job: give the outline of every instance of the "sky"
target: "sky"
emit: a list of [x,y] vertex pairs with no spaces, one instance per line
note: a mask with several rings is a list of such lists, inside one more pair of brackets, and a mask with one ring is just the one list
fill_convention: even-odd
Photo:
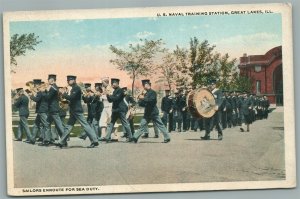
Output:
[[168,49],[175,49],[176,46],[189,48],[189,44],[190,38],[196,37],[201,41],[207,40],[211,44],[216,45],[215,50],[223,54],[228,53],[230,57],[239,59],[245,52],[249,55],[265,54],[270,49],[277,46],[282,45],[282,33],[281,14],[272,14],[235,15],[221,16],[188,16],[149,18],[125,18],[103,19],[68,20],[26,21],[10,22],[10,35],[29,33],[35,33],[42,42],[36,46],[36,51],[27,51],[26,56],[21,56],[17,58],[18,66],[16,69],[16,73],[12,74],[12,88],[24,86],[25,82],[39,78],[46,80],[48,75],[53,73],[57,75],[57,83],[62,86],[66,86],[66,75],[76,75],[79,82],[88,82],[92,83],[99,82],[102,77],[121,78],[121,86],[130,86],[131,81],[128,75],[124,72],[117,69],[117,67],[108,61],[116,56],[109,51],[109,46],[113,45],[123,49],[127,49],[129,44],[136,44],[141,39],[151,39],[153,40],[162,39]]

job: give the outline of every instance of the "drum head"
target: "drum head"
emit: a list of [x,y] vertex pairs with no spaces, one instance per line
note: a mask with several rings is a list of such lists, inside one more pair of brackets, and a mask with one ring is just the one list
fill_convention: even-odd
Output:
[[216,103],[213,95],[208,89],[204,88],[200,88],[195,91],[193,98],[194,106],[199,114],[203,117],[208,118],[212,117],[215,113],[216,112],[214,108],[215,108]]

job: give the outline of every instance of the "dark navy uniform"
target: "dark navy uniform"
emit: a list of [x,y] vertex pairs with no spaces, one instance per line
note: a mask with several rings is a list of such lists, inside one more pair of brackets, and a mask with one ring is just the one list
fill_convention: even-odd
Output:
[[183,102],[182,97],[181,95],[177,95],[176,97],[175,95],[173,106],[173,130],[176,130],[176,125],[177,123],[177,128],[178,132],[181,132],[182,130],[183,117],[182,116],[182,110],[185,106]]
[[[128,109],[129,107],[134,108],[136,106],[136,102],[131,95],[127,94],[126,94],[124,98],[125,102],[126,106],[127,104]],[[127,118],[130,125],[130,129],[133,136],[135,132],[134,125],[134,115],[130,116],[128,117],[130,118]],[[123,137],[127,137],[129,136],[125,133],[125,129],[123,129],[125,136]],[[125,93],[124,89],[126,88],[122,88]]]
[[[23,130],[24,130],[26,134],[27,140],[34,144],[35,140],[34,138],[33,138],[29,129],[28,122],[29,112],[28,103],[29,105],[29,100],[27,96],[23,94],[21,94],[18,98],[14,104],[14,106],[18,109],[19,113],[20,121],[19,120],[18,130],[16,138],[19,141],[23,140],[22,139]],[[24,89],[20,88],[16,90],[19,92]]]
[[91,108],[92,125],[92,126],[98,138],[100,137],[99,124],[100,117],[103,109],[103,102],[101,101],[99,96],[94,95],[93,97],[92,95]]
[[148,123],[152,120],[153,124],[156,125],[159,130],[163,133],[164,137],[164,142],[166,143],[170,141],[170,138],[166,128],[161,119],[159,116],[159,111],[156,104],[157,104],[157,95],[155,91],[150,88],[151,84],[149,80],[142,80],[142,82],[143,86],[148,88],[149,86],[149,89],[147,89],[143,99],[140,99],[139,102],[140,106],[145,107],[144,111],[144,115],[141,121],[140,126],[140,127],[136,132],[133,137],[134,142],[137,142],[139,138],[143,133],[147,131],[147,127]]
[[[213,91],[212,89],[212,93],[214,96],[217,107],[218,105],[218,109],[216,112],[211,118],[205,118],[204,120],[206,132],[204,137],[202,137],[200,138],[206,140],[210,139],[210,133],[212,129],[213,129],[215,125],[218,132],[218,139],[221,140],[223,139],[223,136],[221,124],[222,116],[222,112],[221,108],[223,107],[223,102],[224,100],[222,91],[216,88]],[[212,81],[213,84],[215,84],[215,81]]]
[[[58,88],[56,84],[54,82],[50,87],[47,93],[46,94],[46,99],[48,100],[49,108],[49,114],[48,121],[51,126],[52,121],[54,123],[59,136],[61,137],[64,131],[64,126],[63,122],[59,113],[60,112],[59,101],[58,92]],[[55,78],[57,77],[53,75],[49,75],[49,78]]]
[[62,95],[63,98],[69,100],[69,107],[70,117],[68,121],[63,135],[59,142],[59,146],[62,147],[62,146],[66,146],[66,141],[77,119],[81,125],[89,138],[91,140],[91,144],[90,147],[94,147],[98,145],[98,140],[96,134],[87,121],[83,114],[83,110],[81,102],[81,97],[82,93],[80,87],[75,83],[76,77],[77,76],[68,76],[67,78],[69,83],[69,81],[74,80],[74,82],[71,86],[72,88],[69,95],[67,92]]
[[[242,124],[243,122],[246,126],[247,124],[247,131],[249,131],[249,124],[251,124],[253,119],[251,113],[252,115],[253,105],[253,101],[250,97],[246,96],[240,99],[242,100],[240,101],[241,105],[240,112]],[[240,128],[243,133],[244,129],[242,128]]]
[[[108,143],[111,139],[111,136],[115,123],[119,117],[120,121],[121,120],[122,125],[124,128],[125,132],[127,135],[129,140],[127,141],[131,141],[132,137],[131,128],[130,130],[130,125],[126,117],[126,114],[128,110],[128,108],[124,101],[124,97],[125,97],[123,89],[119,87],[116,87],[114,90],[112,95],[107,95],[107,98],[109,102],[112,102],[112,112],[111,121],[108,126],[107,131],[106,140]],[[119,84],[119,79],[111,79],[111,83],[112,85],[115,83]]]
[[262,102],[263,116],[264,119],[267,119],[268,117],[269,110],[270,104],[269,100],[265,95],[264,98]]
[[168,127],[168,131],[171,132],[173,128],[173,98],[169,95],[167,95],[162,98],[161,109],[163,113],[162,120],[162,121],[167,128],[167,123],[169,124]]
[[35,120],[32,132],[33,132],[33,137],[36,137],[40,124],[41,126],[41,132],[43,135],[43,143],[40,145],[45,145],[45,146],[49,145],[50,141],[52,136],[51,137],[50,125],[48,120],[48,116],[49,106],[47,98],[46,99],[47,93],[45,92],[40,91],[38,92],[37,92],[36,96],[31,95],[30,98],[32,100],[35,102],[36,102],[36,111],[37,115]]

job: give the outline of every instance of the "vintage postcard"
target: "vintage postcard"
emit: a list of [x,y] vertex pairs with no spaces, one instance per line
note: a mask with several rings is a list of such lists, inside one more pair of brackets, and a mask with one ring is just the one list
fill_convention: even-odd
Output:
[[5,102],[7,158],[7,193],[14,196],[163,192],[247,189],[292,188],[296,185],[294,89],[293,74],[292,5],[283,4],[220,5],[212,6],[164,7],[76,10],[9,12],[3,14],[4,39]]

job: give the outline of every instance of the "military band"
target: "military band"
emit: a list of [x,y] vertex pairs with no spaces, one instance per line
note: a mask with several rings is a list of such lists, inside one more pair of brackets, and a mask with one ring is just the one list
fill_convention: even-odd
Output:
[[[163,133],[164,143],[168,143],[172,140],[170,135],[176,132],[181,133],[192,130],[205,130],[204,136],[199,137],[203,140],[210,140],[212,131],[216,128],[217,132],[218,140],[223,140],[223,131],[227,128],[235,128],[242,132],[250,132],[250,125],[257,120],[266,119],[268,118],[270,103],[267,96],[261,96],[237,90],[223,90],[217,87],[217,80],[212,79],[206,87],[214,97],[215,103],[213,107],[215,113],[209,117],[200,117],[194,114],[190,108],[188,102],[188,94],[192,91],[191,87],[184,89],[181,87],[176,90],[173,97],[170,89],[165,89],[165,95],[161,100],[161,108],[162,114],[160,114],[157,105],[158,100],[156,92],[152,89],[150,80],[142,80],[143,92],[135,99],[130,95],[126,87],[120,88],[120,79],[104,77],[101,83],[95,83],[94,92],[90,83],[82,85],[76,83],[76,76],[68,75],[67,78],[68,87],[58,87],[56,84],[56,74],[48,74],[48,84],[39,79],[35,79],[25,84],[30,88],[25,90],[29,98],[25,95],[23,87],[16,89],[16,94],[13,98],[13,104],[19,112],[19,123],[16,134],[16,141],[21,141],[25,131],[26,135],[26,142],[34,145],[36,141],[40,141],[39,146],[48,146],[55,145],[61,148],[68,146],[67,142],[74,125],[78,120],[82,128],[82,132],[78,137],[85,140],[88,137],[91,143],[87,148],[93,148],[99,145],[99,140],[108,143],[114,140],[118,142],[118,135],[114,126],[119,118],[122,126],[123,136],[127,142],[138,143],[139,138],[149,138],[149,133],[148,124],[152,121],[155,134],[154,138],[159,138],[159,132]],[[29,110],[29,100],[35,102],[36,116],[31,132],[28,124]],[[144,109],[144,113],[137,129],[134,125],[134,119],[138,106]],[[84,117],[84,111],[82,106],[82,102],[86,103],[87,107],[87,118]],[[55,126],[55,130],[50,131],[52,122]],[[65,125],[65,118],[68,113],[69,117]]]

